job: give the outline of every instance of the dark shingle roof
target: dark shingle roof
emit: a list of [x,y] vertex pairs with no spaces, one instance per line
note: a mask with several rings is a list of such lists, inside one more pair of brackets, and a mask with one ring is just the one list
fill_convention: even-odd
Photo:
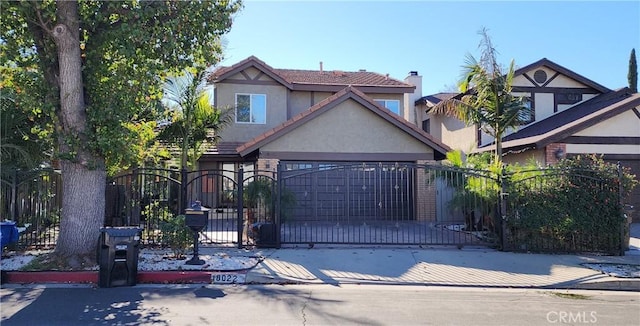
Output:
[[415,105],[434,105],[442,101],[447,100],[459,94],[459,93],[440,92],[442,93],[438,93],[430,95],[425,96],[415,101]]
[[[544,119],[533,123],[526,126],[516,132],[503,137],[503,149],[514,149],[534,146],[539,148],[545,146],[550,143],[561,141],[566,138],[579,131],[594,125],[620,113],[640,105],[640,93],[632,93],[628,88],[624,88],[617,90],[602,94]],[[488,144],[476,151],[482,151],[491,150],[496,144]]]

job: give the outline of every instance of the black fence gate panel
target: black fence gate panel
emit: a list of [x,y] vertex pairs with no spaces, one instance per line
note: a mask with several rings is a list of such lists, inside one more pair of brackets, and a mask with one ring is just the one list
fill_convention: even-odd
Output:
[[237,196],[238,192],[237,172],[228,170],[199,170],[197,171],[187,172],[184,179],[187,180],[183,188],[185,192],[186,196],[184,207],[188,207],[196,202],[209,209],[207,226],[202,230],[200,238],[201,242],[209,244],[237,244],[242,241],[238,237],[239,226],[243,223],[240,216],[240,222],[237,208],[238,200]]
[[[279,205],[281,214],[280,224],[281,242],[287,244],[406,244],[488,245],[495,241],[495,230],[485,228],[482,214],[496,214],[495,209],[488,210],[482,208],[498,206],[488,201],[497,199],[496,180],[476,171],[451,169],[446,167],[397,162],[285,162],[279,163],[278,180],[281,194],[291,194],[295,199],[292,203]],[[476,178],[475,189],[470,189],[463,181]],[[484,191],[496,191],[493,196],[483,196]],[[495,215],[490,215],[489,219],[492,223]],[[477,214],[476,218],[464,215]]]

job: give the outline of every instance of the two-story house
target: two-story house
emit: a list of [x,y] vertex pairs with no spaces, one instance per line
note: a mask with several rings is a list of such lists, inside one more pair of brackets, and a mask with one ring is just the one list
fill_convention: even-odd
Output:
[[[619,162],[640,177],[640,94],[631,92],[628,88],[612,90],[559,65],[547,59],[542,59],[531,64],[516,70],[513,82],[513,91],[515,95],[526,96],[533,111],[530,123],[508,132],[503,139],[504,161],[508,163],[517,162],[523,163],[532,159],[544,166],[556,163],[560,158],[584,154],[601,154],[606,161]],[[432,114],[428,111],[436,104],[457,94],[441,93],[420,98],[415,103],[418,111],[424,115],[422,127],[437,139],[455,149],[470,153],[495,150],[494,138],[481,132],[477,126],[467,126],[459,120],[454,118]],[[629,200],[635,207],[640,207],[640,189],[636,189]]]
[[[200,169],[212,169],[237,170],[242,166],[245,171],[265,170],[276,171],[279,162],[288,170],[317,167],[334,163],[363,162],[423,162],[443,159],[449,148],[424,131],[416,124],[420,122],[413,104],[421,95],[421,76],[412,71],[404,82],[385,75],[364,70],[352,72],[324,70],[321,62],[319,70],[277,69],[252,56],[231,66],[220,68],[213,72],[208,82],[214,86],[214,102],[217,107],[226,107],[234,109],[234,121],[221,132],[221,141],[206,151],[199,161]],[[336,182],[342,182],[340,176],[335,176]]]

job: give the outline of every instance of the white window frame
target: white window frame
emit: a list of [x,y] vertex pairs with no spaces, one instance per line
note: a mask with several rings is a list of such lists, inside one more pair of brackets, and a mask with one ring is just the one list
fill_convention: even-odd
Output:
[[[235,123],[240,124],[266,124],[267,116],[267,98],[266,94],[252,93],[235,93]],[[264,96],[264,122],[252,122],[251,119],[254,113],[253,96]],[[249,96],[249,117],[250,121],[238,121],[238,96]]]
[[[395,115],[400,115],[401,113],[401,104],[399,100],[389,99],[374,99],[375,102],[382,105],[382,106],[386,108],[391,112],[397,114]],[[396,102],[398,105],[398,112],[395,112],[388,108],[387,103],[388,102]],[[378,103],[381,102],[383,103]]]

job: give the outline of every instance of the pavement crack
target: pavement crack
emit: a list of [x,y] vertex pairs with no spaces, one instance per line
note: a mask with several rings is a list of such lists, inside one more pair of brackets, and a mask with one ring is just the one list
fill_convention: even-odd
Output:
[[305,326],[307,322],[306,313],[306,311],[307,305],[310,300],[312,295],[312,291],[311,290],[303,303],[301,310],[301,312],[303,323],[302,325]]

